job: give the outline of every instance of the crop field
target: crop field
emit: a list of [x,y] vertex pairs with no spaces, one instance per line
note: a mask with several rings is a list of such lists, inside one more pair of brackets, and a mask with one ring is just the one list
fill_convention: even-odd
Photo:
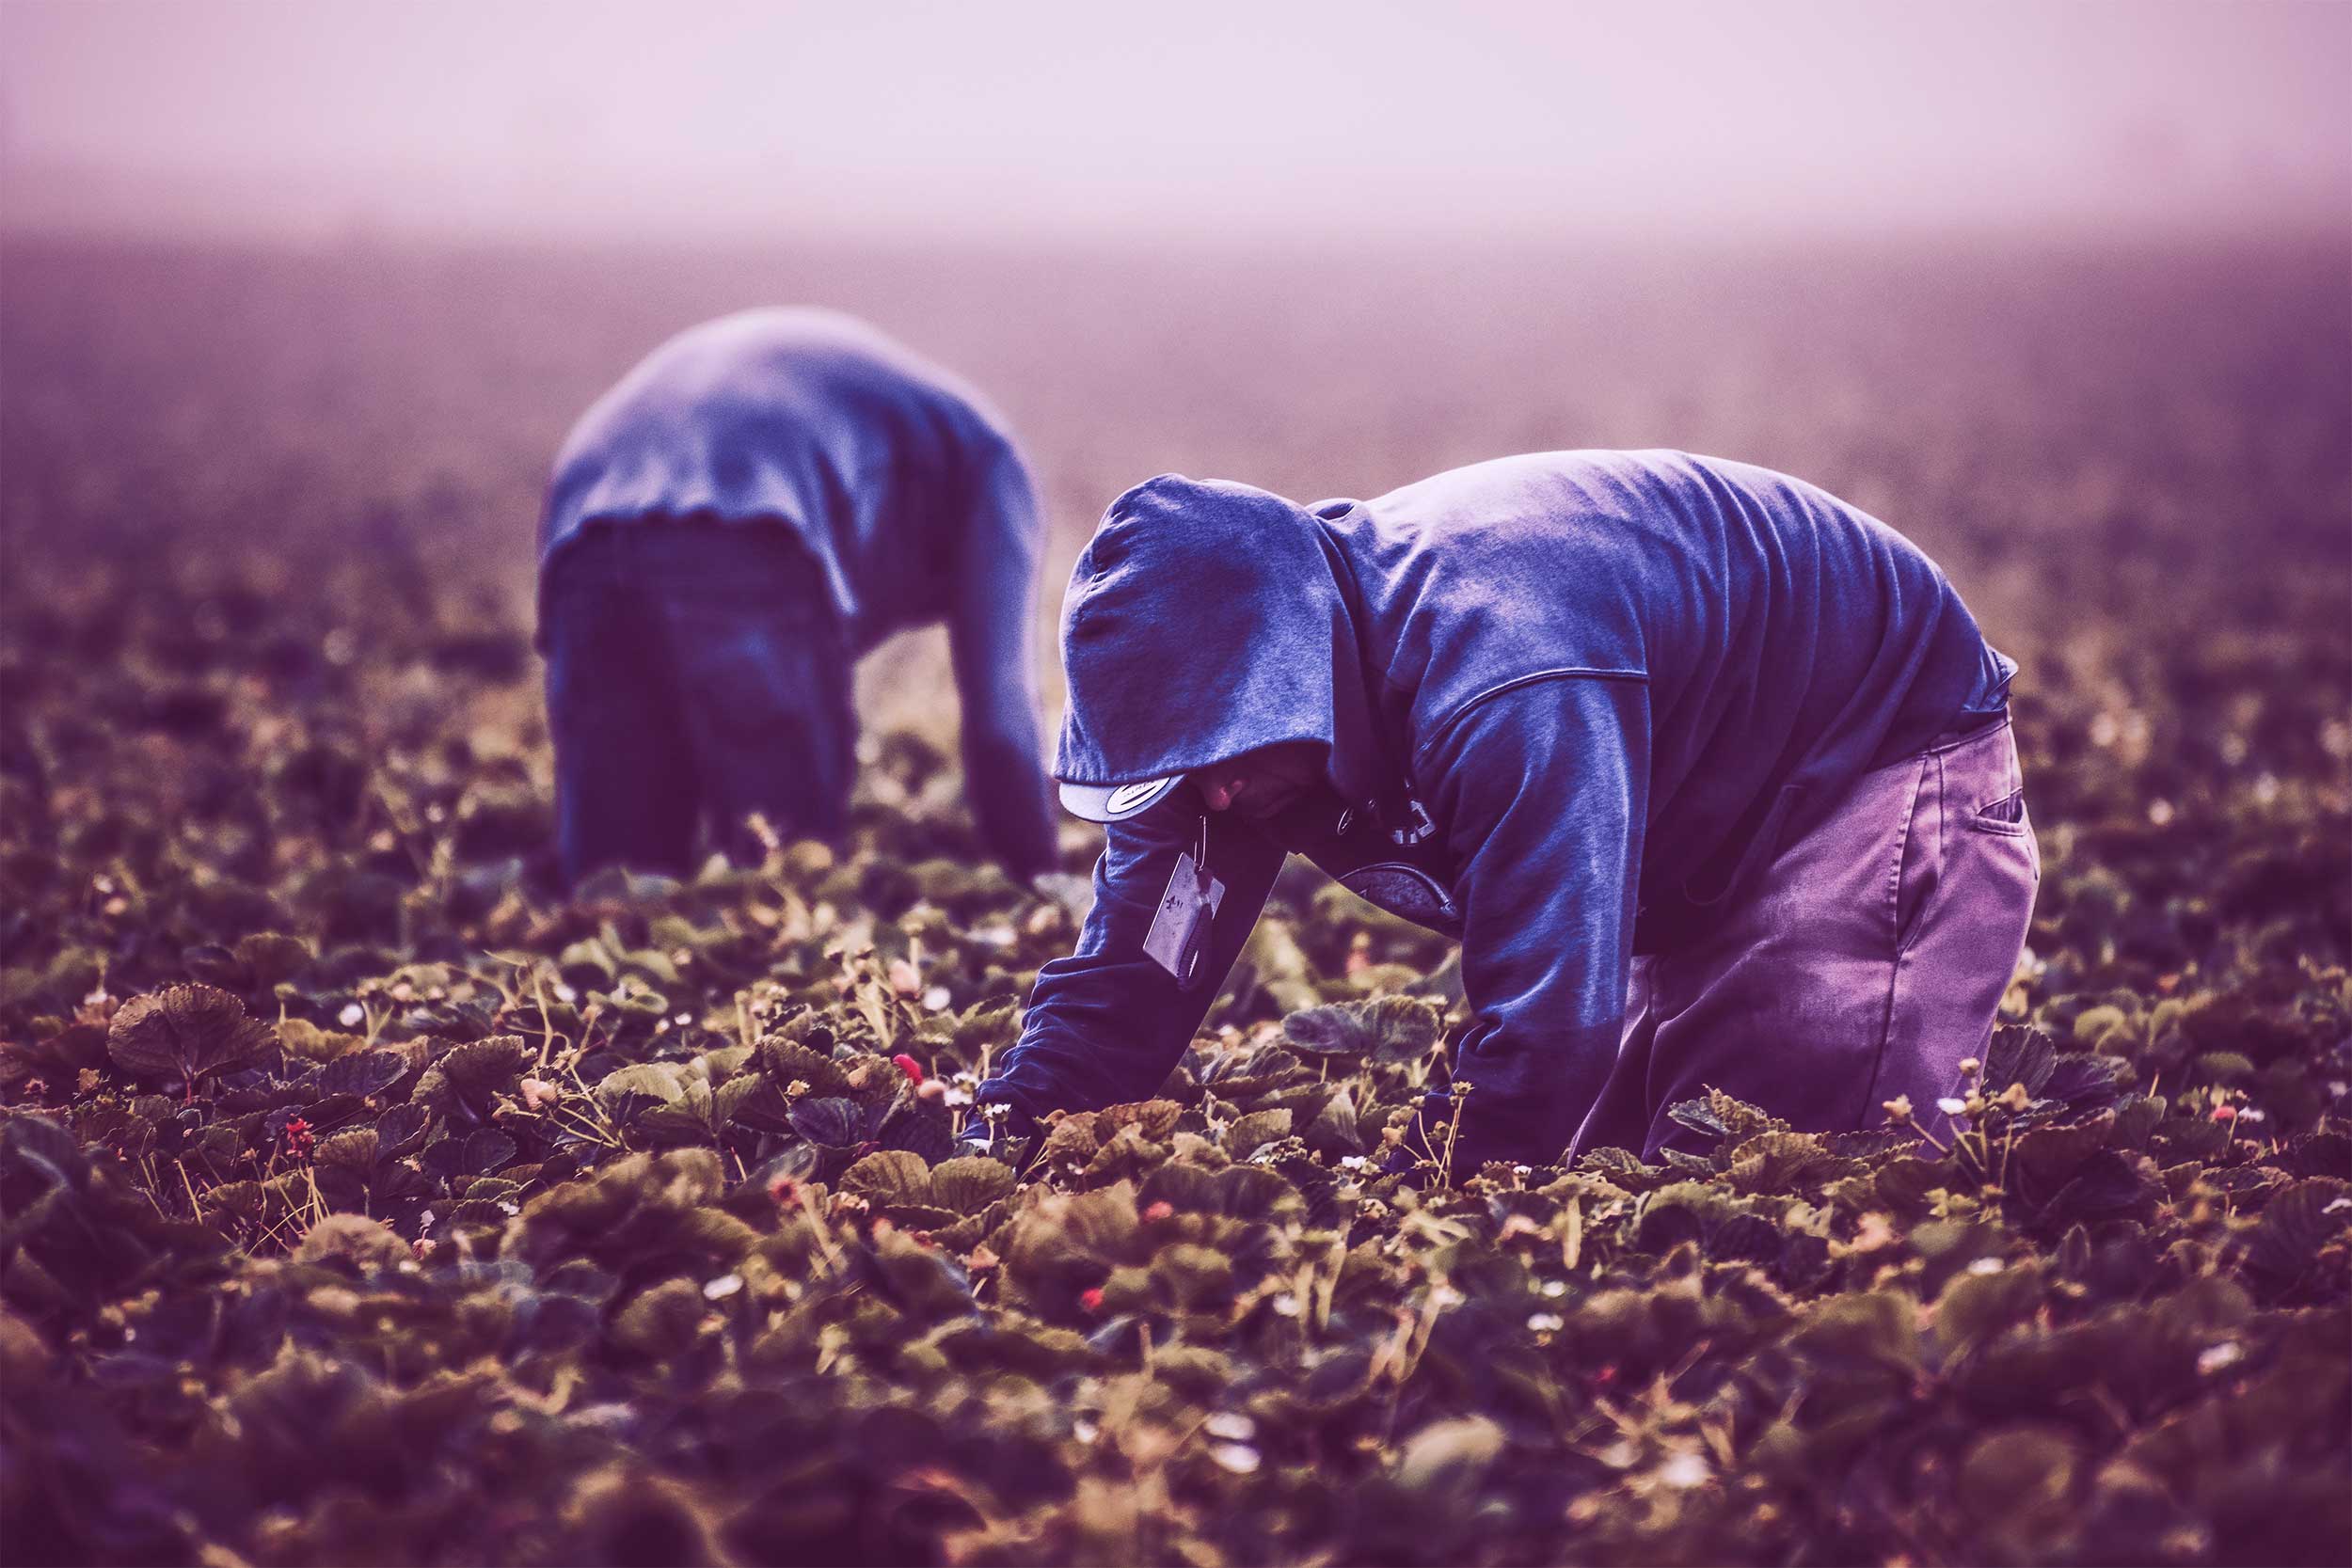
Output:
[[[34,1563],[2340,1563],[2352,1559],[2352,310],[2343,243],[2120,250],[1981,242],[1759,250],[1434,249],[1311,232],[1256,248],[523,252],[348,244],[273,252],[10,241],[0,277],[0,1561]],[[857,310],[973,379],[1008,410],[1034,457],[1055,530],[1038,605],[1045,687],[1062,572],[1109,497],[1155,471],[1245,479],[1304,499],[1371,494],[1456,463],[1541,447],[1669,445],[1772,464],[1828,485],[1924,543],[2022,667],[2015,713],[2045,872],[2028,946],[1962,1117],[1824,1138],[1720,1098],[1681,1111],[1715,1148],[1654,1167],[1605,1149],[1566,1169],[1492,1166],[1411,1186],[1374,1171],[1463,1015],[1447,947],[1295,867],[1184,1062],[1152,1101],[1063,1119],[1001,1159],[953,1155],[952,1135],[1040,965],[1069,948],[1095,831],[1069,824],[1063,878],[1028,891],[980,862],[952,767],[954,718],[935,634],[874,657],[852,839],[671,881],[609,874],[561,895],[530,602],[536,488],[572,415],[669,331],[742,304],[804,300]]]

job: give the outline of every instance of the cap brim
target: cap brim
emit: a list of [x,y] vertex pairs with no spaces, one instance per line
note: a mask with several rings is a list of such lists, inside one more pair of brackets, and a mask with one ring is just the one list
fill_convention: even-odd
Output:
[[1182,773],[1155,780],[1115,785],[1091,785],[1065,782],[1059,784],[1059,798],[1064,809],[1082,819],[1101,823],[1121,822],[1149,809],[1183,780]]

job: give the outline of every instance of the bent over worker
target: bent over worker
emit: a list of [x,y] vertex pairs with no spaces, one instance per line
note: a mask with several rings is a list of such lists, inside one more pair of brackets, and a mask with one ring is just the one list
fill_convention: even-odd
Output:
[[1672,451],[1571,451],[1511,457],[1445,473],[1374,499],[1303,506],[1247,485],[1161,476],[1118,499],[1074,567],[1061,623],[1070,697],[1056,768],[1066,807],[1110,826],[1077,951],[1040,971],[1020,1038],[978,1097],[1019,1127],[1057,1107],[1089,1108],[1150,1097],[1180,1057],[1261,911],[1287,851],[1300,851],[1373,902],[1459,939],[1470,1028],[1456,1045],[1457,1170],[1492,1159],[1542,1164],[1605,1145],[1655,1155],[1686,1137],[1667,1109],[1714,1085],[1811,1131],[1863,1128],[1901,1094],[1924,1113],[1982,1044],[2022,947],[2040,871],[2005,706],[2014,664],[1993,650],[1938,566],[1891,529],[1816,487],[1758,467]]
[[839,837],[853,769],[852,663],[902,627],[946,621],[961,709],[965,785],[980,832],[993,854],[1017,877],[1051,869],[1055,834],[1042,765],[1029,627],[1041,518],[1030,478],[1002,420],[963,384],[854,318],[813,309],[768,309],[705,323],[662,344],[593,405],[573,429],[556,462],[540,530],[540,634],[556,763],[562,863],[569,879],[609,863],[680,873],[694,862],[702,821],[731,854],[749,855],[742,825],[756,811],[785,836]]

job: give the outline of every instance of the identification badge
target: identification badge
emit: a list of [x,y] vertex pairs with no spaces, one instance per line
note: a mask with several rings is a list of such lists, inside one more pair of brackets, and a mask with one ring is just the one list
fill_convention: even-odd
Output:
[[1189,990],[1200,981],[1202,960],[1208,949],[1212,921],[1224,895],[1224,884],[1207,872],[1204,865],[1206,824],[1203,818],[1199,852],[1181,851],[1143,945],[1146,955],[1175,977],[1181,989]]

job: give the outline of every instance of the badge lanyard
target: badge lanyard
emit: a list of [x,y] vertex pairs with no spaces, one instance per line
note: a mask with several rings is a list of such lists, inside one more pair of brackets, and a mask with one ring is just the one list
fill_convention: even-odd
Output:
[[1180,853],[1144,943],[1145,954],[1175,978],[1181,990],[1192,990],[1205,978],[1202,972],[1214,917],[1225,892],[1224,884],[1210,873],[1206,864],[1208,818],[1204,812],[1200,816],[1193,848]]

